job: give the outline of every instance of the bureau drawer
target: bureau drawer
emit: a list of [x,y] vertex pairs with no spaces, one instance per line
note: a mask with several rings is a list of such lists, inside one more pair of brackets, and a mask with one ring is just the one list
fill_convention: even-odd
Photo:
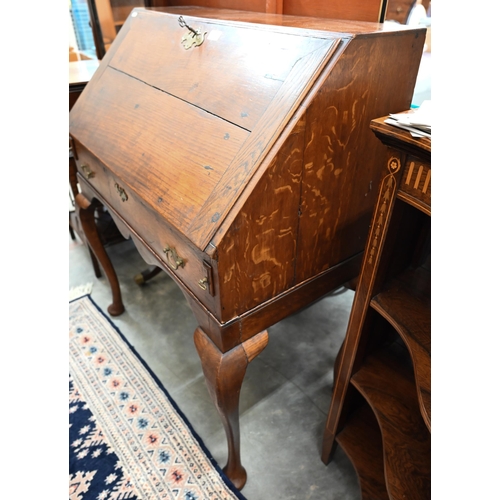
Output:
[[215,299],[217,295],[213,276],[217,274],[211,268],[217,264],[209,257],[198,249],[186,238],[180,235],[157,213],[152,210],[138,198],[137,194],[126,185],[116,176],[98,159],[91,153],[79,144],[78,153],[77,168],[79,173],[92,188],[104,204],[117,214],[142,241],[146,248],[155,258],[160,261],[170,274],[174,275],[215,315],[219,317]]

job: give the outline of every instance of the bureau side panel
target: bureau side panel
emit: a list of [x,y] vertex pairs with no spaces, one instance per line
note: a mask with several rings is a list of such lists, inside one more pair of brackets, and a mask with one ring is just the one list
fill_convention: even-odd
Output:
[[295,259],[297,244],[298,214],[302,168],[305,120],[300,118],[288,137],[272,160],[266,171],[258,181],[217,248],[220,294],[223,307],[221,312],[223,323],[274,297],[293,286],[295,279]]
[[306,140],[298,242],[297,269],[297,284],[341,262],[363,250],[380,179],[384,166],[384,147],[369,128],[370,121],[374,118],[409,109],[411,102],[425,37],[425,30],[418,30],[354,38],[345,50],[324,85],[307,110]]

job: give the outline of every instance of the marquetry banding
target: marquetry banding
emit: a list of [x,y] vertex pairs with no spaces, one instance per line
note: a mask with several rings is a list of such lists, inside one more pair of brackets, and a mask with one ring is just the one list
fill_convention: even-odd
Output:
[[413,173],[414,165],[415,165],[413,161],[412,163],[411,161],[407,176],[405,183],[409,185],[410,183],[411,178]]
[[427,174],[422,191],[423,193],[427,193],[427,190],[430,183],[431,175],[431,170],[429,169],[427,173]]
[[423,170],[423,165],[420,165],[416,178],[414,186],[414,189],[418,189],[418,188],[422,174]]
[[[393,195],[395,184],[394,176],[390,173],[383,181],[383,182],[387,181],[385,187],[381,187],[380,191],[378,204],[376,210],[379,210],[379,215],[373,236],[370,236],[371,240],[371,244],[368,261],[368,264],[372,265],[377,251],[381,229],[384,223],[384,220],[387,215],[388,205]],[[382,198],[382,204],[379,203]],[[377,209],[379,205],[381,209]]]

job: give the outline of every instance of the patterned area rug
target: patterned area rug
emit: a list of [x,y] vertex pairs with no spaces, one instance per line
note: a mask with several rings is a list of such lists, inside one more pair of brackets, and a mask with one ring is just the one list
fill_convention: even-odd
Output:
[[69,381],[69,500],[144,500],[148,499],[203,500],[223,500],[236,499],[245,500],[223,473],[181,412],[159,381],[108,318],[87,295],[70,302],[69,309],[70,376]]

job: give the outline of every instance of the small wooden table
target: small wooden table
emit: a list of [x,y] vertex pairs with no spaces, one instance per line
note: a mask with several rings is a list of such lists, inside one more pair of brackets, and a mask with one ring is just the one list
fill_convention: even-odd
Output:
[[385,123],[385,117],[371,121],[371,129],[386,147],[386,173],[381,182],[345,340],[336,359],[334,391],[324,435],[322,460],[328,464],[334,445],[338,443],[350,458],[358,474],[363,498],[392,499],[430,499],[431,389],[430,252],[431,178],[431,140],[427,138],[413,138],[410,133]]
[[69,61],[69,110],[71,110],[76,101],[85,87],[92,77],[99,66],[99,60],[95,59],[88,59],[90,60]]
[[[79,191],[77,177],[77,168],[72,148],[70,143],[69,152],[69,184],[70,192],[69,229],[71,237],[74,241],[76,232],[83,243],[87,244],[93,267],[96,277],[101,277],[101,274],[98,262],[91,248],[86,242],[86,238],[76,211],[74,210],[75,198]],[[69,112],[71,110],[95,72],[99,65],[99,60],[86,60],[69,61]],[[70,208],[73,204],[73,209]]]
[[[75,203],[75,199],[79,191],[78,186],[76,161],[74,157],[72,148],[70,143],[69,154],[69,176],[70,196],[69,229],[71,237],[74,241],[76,233],[82,242],[87,245],[91,259],[95,275],[98,279],[102,276],[98,261],[91,247],[88,243],[77,212],[74,208]],[[99,66],[100,61],[96,59],[84,59],[86,60],[69,61],[69,110],[71,110]],[[97,229],[101,240],[104,245],[113,244],[124,240],[116,225],[109,214],[103,206],[96,206],[97,214]]]

